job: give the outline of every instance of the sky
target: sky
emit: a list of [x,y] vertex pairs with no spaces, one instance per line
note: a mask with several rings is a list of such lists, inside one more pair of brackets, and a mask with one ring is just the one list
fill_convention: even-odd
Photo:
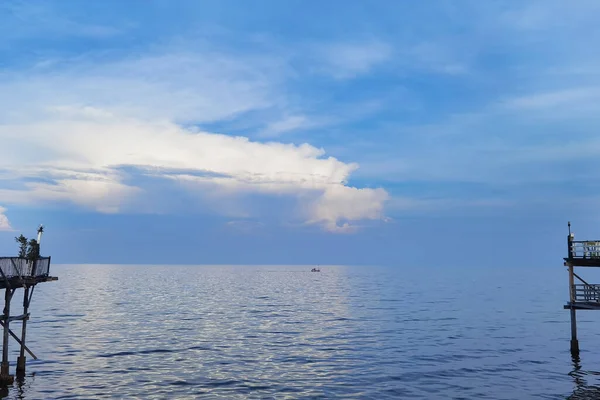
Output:
[[594,1],[376,1],[257,0],[253,1],[5,1],[0,7],[0,256],[16,253],[15,235],[34,236],[40,222],[46,227],[41,251],[59,263],[215,264],[345,264],[419,267],[430,265],[500,267],[507,264],[540,267],[561,266],[566,247],[567,221],[571,220],[577,239],[600,238],[599,200],[600,110],[600,2]]

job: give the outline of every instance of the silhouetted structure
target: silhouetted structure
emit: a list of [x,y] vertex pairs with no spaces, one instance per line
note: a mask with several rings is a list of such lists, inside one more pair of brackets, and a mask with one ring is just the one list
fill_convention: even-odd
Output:
[[[600,240],[590,241],[591,240],[579,241],[574,240],[574,235],[571,231],[571,225],[569,221],[568,246],[568,255],[564,260],[564,265],[568,267],[569,275],[569,288],[570,298],[564,308],[570,310],[571,322],[571,352],[575,354],[579,353],[579,347],[577,333],[576,310],[600,310],[600,284],[590,284],[573,271],[575,267],[600,267]],[[575,278],[579,282],[575,284]]]
[[[2,361],[0,365],[0,381],[4,383],[11,383],[14,378],[9,372],[8,350],[9,334],[20,344],[20,354],[17,360],[16,373],[24,374],[26,361],[25,351],[34,359],[38,359],[25,344],[27,321],[30,315],[28,310],[35,287],[39,283],[54,281],[59,278],[49,276],[49,272],[51,257],[39,257],[39,244],[43,230],[40,225],[37,241],[32,241],[34,245],[34,252],[25,257],[0,257],[0,289],[5,289],[5,304],[2,317],[0,321],[3,331]],[[16,316],[10,316],[11,301],[16,291],[21,288],[23,289],[23,314]],[[20,338],[9,328],[9,324],[14,321],[22,321]]]

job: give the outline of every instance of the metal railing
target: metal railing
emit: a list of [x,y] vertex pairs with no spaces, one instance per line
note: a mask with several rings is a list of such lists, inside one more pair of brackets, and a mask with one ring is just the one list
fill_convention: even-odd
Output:
[[600,259],[600,241],[569,241],[569,258]]
[[573,286],[574,300],[584,302],[600,302],[600,285],[596,284],[575,284]]
[[36,260],[32,261],[25,258],[13,257],[0,257],[0,268],[2,272],[7,278],[20,277],[24,278],[29,277],[41,277],[48,276],[50,265],[50,257],[41,257]]

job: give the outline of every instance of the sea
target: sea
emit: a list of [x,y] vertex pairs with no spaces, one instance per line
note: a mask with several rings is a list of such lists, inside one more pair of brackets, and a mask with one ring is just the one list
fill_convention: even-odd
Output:
[[[569,312],[563,309],[568,296],[568,275],[562,264],[545,268],[535,267],[478,268],[346,266],[320,266],[322,272],[311,272],[312,266],[53,265],[50,272],[60,280],[37,285],[33,297],[26,343],[39,359],[28,357],[26,375],[0,392],[5,399],[460,399],[600,399],[600,312],[578,312],[581,355],[573,359],[569,349],[570,331]],[[15,368],[18,346],[11,338],[11,372]],[[22,292],[18,290],[12,313],[19,313]],[[10,325],[18,333],[18,322]]]

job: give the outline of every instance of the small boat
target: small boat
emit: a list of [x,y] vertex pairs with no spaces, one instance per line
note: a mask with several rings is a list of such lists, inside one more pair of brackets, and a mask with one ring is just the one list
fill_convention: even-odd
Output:
[[320,272],[320,269],[316,268],[312,268],[311,271],[312,272]]

